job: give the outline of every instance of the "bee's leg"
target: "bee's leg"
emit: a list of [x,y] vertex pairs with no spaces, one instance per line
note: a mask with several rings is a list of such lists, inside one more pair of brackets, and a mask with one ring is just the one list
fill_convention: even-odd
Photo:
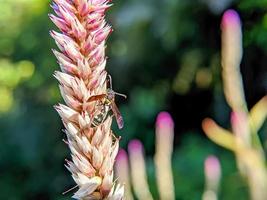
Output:
[[78,187],[78,185],[75,186],[62,193],[64,195]]
[[113,118],[115,116],[113,112],[112,113],[111,115],[110,113],[110,117]]

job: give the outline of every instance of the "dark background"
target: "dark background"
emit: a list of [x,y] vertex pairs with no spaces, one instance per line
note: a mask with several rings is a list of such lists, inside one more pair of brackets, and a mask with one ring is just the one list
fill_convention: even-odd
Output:
[[[127,100],[117,98],[117,103],[124,117],[125,125],[124,130],[118,130],[114,123],[115,133],[122,136],[121,147],[126,148],[129,141],[134,138],[140,139],[145,146],[150,187],[156,200],[157,194],[153,165],[154,141],[154,125],[157,114],[163,110],[170,112],[175,122],[175,137],[173,161],[173,167],[176,195],[177,199],[187,200],[200,199],[204,186],[203,161],[210,154],[216,154],[222,163],[223,177],[221,183],[220,198],[225,200],[248,199],[247,187],[237,171],[233,155],[209,141],[201,130],[201,121],[208,116],[214,118],[221,126],[229,127],[230,110],[225,101],[222,89],[220,61],[220,21],[223,11],[230,7],[237,10],[243,22],[243,30],[244,54],[241,66],[247,102],[250,109],[267,92],[267,0],[246,0],[240,1],[220,0],[125,0],[123,1],[114,1],[114,6],[107,12],[107,21],[113,26],[114,30],[107,43],[107,71],[113,76],[113,88],[118,92],[127,94]],[[48,31],[55,28],[46,15],[52,12],[48,0],[0,0],[0,169],[0,199],[16,200],[21,199],[70,199],[69,195],[60,195],[64,191],[74,185],[70,175],[64,167],[64,159],[70,157],[68,147],[61,141],[64,137],[61,121],[52,105],[62,102],[56,80],[52,76],[54,71],[59,69],[50,49],[55,47],[54,41],[50,38]],[[266,123],[260,132],[263,144],[266,138],[267,129]]]

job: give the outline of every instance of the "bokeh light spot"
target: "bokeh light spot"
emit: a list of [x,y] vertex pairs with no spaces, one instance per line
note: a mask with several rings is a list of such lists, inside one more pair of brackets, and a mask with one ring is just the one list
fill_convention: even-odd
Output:
[[13,98],[12,90],[9,89],[5,87],[0,87],[0,94],[1,98],[0,103],[0,113],[4,113],[9,111],[11,108],[13,104],[14,99]]
[[199,69],[196,74],[196,80],[195,80],[198,87],[201,88],[208,88],[210,85],[212,81],[212,75],[209,69],[205,68],[201,68],[203,69]]
[[126,55],[126,54],[128,50],[127,46],[125,42],[121,40],[119,40],[115,41],[112,45],[111,50],[113,55],[116,56],[122,56]]
[[20,74],[21,78],[29,78],[33,75],[35,68],[34,64],[32,62],[28,61],[20,61],[17,66],[19,74]]
[[0,69],[1,73],[0,74],[0,85],[5,86],[12,88],[16,87],[18,84],[20,80],[20,78],[19,74],[16,70],[14,66],[9,60],[3,59],[1,60],[0,61]]

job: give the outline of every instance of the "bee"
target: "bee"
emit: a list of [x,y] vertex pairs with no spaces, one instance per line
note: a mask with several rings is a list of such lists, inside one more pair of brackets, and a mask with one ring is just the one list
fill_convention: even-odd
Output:
[[97,109],[97,113],[93,115],[91,125],[91,127],[96,127],[105,121],[109,115],[114,115],[119,129],[122,129],[124,125],[124,122],[120,112],[115,102],[115,96],[117,95],[127,98],[127,96],[123,94],[115,92],[112,88],[112,79],[110,75],[108,75],[109,85],[109,87],[106,94],[102,94],[91,96],[88,100],[88,102],[96,101],[100,101],[99,105],[99,109]]

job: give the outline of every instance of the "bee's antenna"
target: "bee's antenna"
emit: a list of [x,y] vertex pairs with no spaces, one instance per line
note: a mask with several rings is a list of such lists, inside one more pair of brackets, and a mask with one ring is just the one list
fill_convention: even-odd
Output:
[[110,74],[108,74],[108,77],[111,91],[112,91],[115,93],[113,94],[117,94],[116,95],[124,97],[126,100],[127,96],[126,95],[119,93],[118,93],[114,91],[113,91],[112,87],[112,78]]
[[125,94],[121,94],[121,93],[114,92],[116,95],[124,97],[126,100],[127,96]]
[[109,81],[110,87],[111,91],[112,89],[112,78],[110,74],[108,74]]

